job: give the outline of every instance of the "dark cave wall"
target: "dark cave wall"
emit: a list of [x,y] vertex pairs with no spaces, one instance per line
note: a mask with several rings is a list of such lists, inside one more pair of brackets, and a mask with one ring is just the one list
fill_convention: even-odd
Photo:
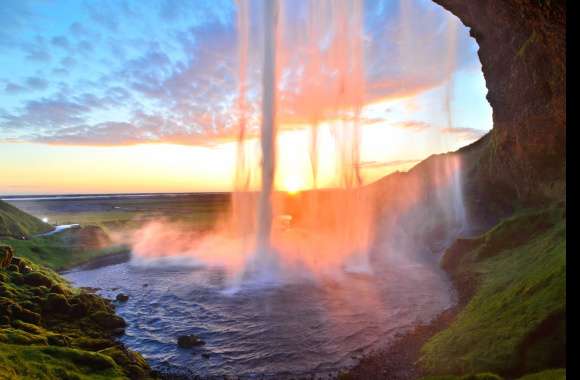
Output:
[[565,177],[566,105],[565,90],[566,68],[566,1],[531,0],[433,0],[461,19],[479,45],[479,55],[488,89],[487,98],[493,110],[494,125],[484,154],[470,175],[473,186],[499,189],[523,202],[562,200],[565,196]]

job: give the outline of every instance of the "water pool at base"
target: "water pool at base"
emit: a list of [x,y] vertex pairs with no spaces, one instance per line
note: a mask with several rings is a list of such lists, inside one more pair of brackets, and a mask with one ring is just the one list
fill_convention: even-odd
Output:
[[[175,373],[208,377],[239,376],[247,378],[264,377],[280,378],[306,374],[331,374],[354,365],[365,354],[388,345],[396,335],[405,332],[419,322],[427,322],[453,303],[453,298],[448,279],[439,268],[435,259],[417,255],[383,260],[373,266],[374,274],[350,274],[275,286],[242,285],[236,292],[229,291],[224,272],[215,268],[137,266],[130,262],[89,270],[70,271],[64,276],[76,286],[98,288],[98,294],[113,299],[121,292],[131,296],[126,303],[117,304],[117,311],[129,324],[121,340],[128,347],[143,354],[155,369]],[[202,347],[190,349],[177,348],[177,336],[194,333],[207,343]]]

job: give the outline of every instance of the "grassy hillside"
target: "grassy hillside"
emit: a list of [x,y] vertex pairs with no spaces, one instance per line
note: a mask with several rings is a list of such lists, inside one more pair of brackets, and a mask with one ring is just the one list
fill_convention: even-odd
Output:
[[[522,213],[506,220],[476,239],[459,239],[446,253],[443,260],[443,266],[451,275],[460,293],[460,300],[467,303],[450,327],[431,338],[423,347],[420,364],[429,374],[466,374],[490,371],[511,377],[565,366],[565,323],[566,233],[566,219],[564,210],[559,207],[544,210]],[[560,378],[556,372],[553,378]]]
[[0,244],[7,244],[13,247],[20,257],[26,258],[37,264],[42,265],[54,270],[61,270],[73,267],[99,257],[112,254],[123,252],[128,249],[123,246],[108,246],[103,248],[92,246],[71,243],[69,236],[82,234],[83,230],[91,226],[77,230],[64,231],[61,233],[50,236],[40,237],[35,237],[27,240],[11,239],[0,239]]
[[11,237],[20,238],[23,236],[28,237],[43,232],[50,231],[52,227],[33,216],[28,214],[5,202],[0,200],[0,237]]

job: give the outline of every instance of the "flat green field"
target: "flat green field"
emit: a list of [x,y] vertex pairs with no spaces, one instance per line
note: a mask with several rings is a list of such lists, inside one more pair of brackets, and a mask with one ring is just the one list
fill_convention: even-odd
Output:
[[229,205],[229,194],[223,193],[197,194],[165,194],[104,196],[48,197],[6,199],[7,202],[41,219],[46,218],[50,224],[96,224],[115,227],[121,225],[129,225],[138,224],[144,221],[162,217],[171,220],[177,220],[191,223],[201,228],[211,226],[220,214],[226,212]]

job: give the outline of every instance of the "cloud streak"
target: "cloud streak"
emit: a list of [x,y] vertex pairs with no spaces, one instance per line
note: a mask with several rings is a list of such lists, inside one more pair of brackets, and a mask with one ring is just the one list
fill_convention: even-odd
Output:
[[[237,119],[236,108],[238,61],[236,10],[230,1],[196,1],[195,5],[179,0],[158,0],[145,4],[135,1],[87,1],[74,6],[65,13],[58,5],[42,18],[28,2],[8,1],[0,12],[0,19],[11,29],[11,35],[23,35],[19,41],[10,37],[10,48],[1,53],[7,64],[0,69],[0,139],[72,145],[125,145],[162,142],[198,145],[230,140],[234,135]],[[445,53],[450,48],[447,36],[451,28],[462,28],[437,6],[418,1],[402,9],[395,1],[365,2],[364,34],[365,103],[412,97],[442,85],[448,80],[451,71],[478,66],[474,43],[463,28],[458,37],[459,53],[451,66]],[[284,42],[286,59],[281,117],[283,123],[309,122],[303,116],[313,106],[303,99],[315,87],[314,78],[301,78],[311,45],[304,34],[305,0],[285,2],[286,37]],[[259,123],[260,88],[259,83],[260,39],[251,42],[248,72],[249,123],[255,129]],[[428,123],[409,116],[409,121],[395,122],[397,128],[416,130],[429,128]],[[316,105],[324,116],[324,109],[333,106],[333,99],[321,92]],[[258,9],[252,9],[252,28],[256,31],[261,28]],[[465,128],[451,133],[475,136],[478,132]],[[327,85],[334,80],[329,66],[328,76],[317,79]],[[324,31],[318,45],[321,50],[327,48]],[[55,30],[52,25],[57,22],[65,24],[64,30]],[[37,26],[24,34],[26,26],[34,21]],[[323,19],[333,22],[330,14]],[[382,117],[373,116],[379,123]]]

